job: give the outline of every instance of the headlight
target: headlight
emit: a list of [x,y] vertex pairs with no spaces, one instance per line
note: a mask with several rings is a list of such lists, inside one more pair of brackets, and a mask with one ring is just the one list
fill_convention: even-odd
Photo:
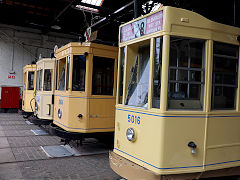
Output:
[[135,139],[135,132],[133,128],[128,128],[126,132],[126,136],[129,141],[134,141]]
[[62,110],[60,109],[58,109],[58,118],[61,118],[62,114]]

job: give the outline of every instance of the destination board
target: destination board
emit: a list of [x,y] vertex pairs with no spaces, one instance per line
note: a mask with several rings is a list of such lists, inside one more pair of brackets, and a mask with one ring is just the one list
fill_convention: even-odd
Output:
[[143,36],[149,34],[162,30],[163,22],[163,11],[159,11],[159,12],[153,14],[149,16],[134,22],[128,24],[120,28],[120,42],[124,42],[130,40]]

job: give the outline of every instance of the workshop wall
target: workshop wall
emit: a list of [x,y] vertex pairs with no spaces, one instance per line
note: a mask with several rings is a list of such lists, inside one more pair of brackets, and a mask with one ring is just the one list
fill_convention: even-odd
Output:
[[70,42],[75,42],[78,40],[78,36],[66,35],[67,34],[53,33],[53,32],[46,34],[42,34],[41,31],[33,29],[6,25],[0,24],[0,95],[1,93],[1,86],[15,86],[22,87],[23,81],[23,67],[28,64],[30,64],[34,61],[38,60],[39,56],[44,57],[49,57],[53,51],[55,45],[60,47]]

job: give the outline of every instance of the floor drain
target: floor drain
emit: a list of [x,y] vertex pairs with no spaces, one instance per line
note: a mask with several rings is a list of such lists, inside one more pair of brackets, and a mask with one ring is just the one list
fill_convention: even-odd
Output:
[[69,151],[68,151],[66,147],[62,145],[58,145],[56,146],[41,146],[42,150],[45,152],[48,157],[53,157],[51,158],[58,157],[63,157],[72,156],[75,154],[73,153]]
[[32,132],[36,135],[47,135],[49,134],[45,131],[40,129],[34,129],[36,130],[31,130],[31,132]]
[[31,123],[31,122],[27,120],[26,122],[25,120],[26,124],[31,125],[33,125],[33,123]]

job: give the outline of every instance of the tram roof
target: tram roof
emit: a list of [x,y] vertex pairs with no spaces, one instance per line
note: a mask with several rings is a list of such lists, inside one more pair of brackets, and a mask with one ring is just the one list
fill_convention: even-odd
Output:
[[25,65],[23,69],[24,72],[29,71],[35,71],[36,69],[36,64],[27,64],[29,65]]
[[86,47],[90,48],[94,48],[107,50],[114,51],[118,51],[118,48],[114,46],[112,46],[101,44],[89,42],[71,42],[67,44],[56,50],[56,54],[57,54],[69,48],[75,47],[79,48],[83,47],[81,48],[86,48]]
[[[119,42],[120,44],[124,42],[133,41],[136,39],[147,39],[157,34],[162,33],[170,33],[168,34],[175,33],[181,36],[185,36],[184,31],[188,29],[192,29],[191,33],[194,37],[196,36],[200,38],[207,39],[215,39],[215,34],[220,35],[232,35],[228,38],[233,38],[234,42],[238,44],[237,37],[240,36],[240,28],[215,22],[210,20],[199,14],[188,10],[169,6],[163,6],[158,10],[154,12],[145,15],[133,20],[121,25],[119,28]],[[131,29],[126,29],[133,32],[134,28],[138,23],[138,29],[142,21],[148,22],[147,21],[151,22],[151,19],[148,17],[152,17],[162,11],[162,20],[161,27],[153,27],[160,29],[153,32],[150,30],[152,33],[141,35],[138,37],[136,37],[136,34],[134,38],[128,37],[124,40],[122,36],[124,36],[123,32],[125,27],[131,26]],[[145,26],[151,26],[149,23]],[[133,33],[130,32],[130,35],[133,35]],[[191,36],[189,33],[188,36]],[[154,18],[153,21],[154,23]]]
[[53,61],[54,63],[55,58],[43,58],[41,59],[36,62],[37,65],[41,63],[46,62]]
[[37,61],[36,65],[37,63],[37,70],[42,69],[50,69],[48,68],[52,69],[54,65],[55,59],[56,58],[44,58],[40,59],[39,61]]

